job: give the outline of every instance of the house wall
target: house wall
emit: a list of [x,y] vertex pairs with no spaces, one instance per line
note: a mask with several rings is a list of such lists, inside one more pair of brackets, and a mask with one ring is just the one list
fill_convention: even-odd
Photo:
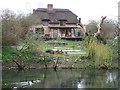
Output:
[[61,36],[61,34],[59,28],[52,28],[50,29],[50,33],[49,33],[51,38],[60,38]]
[[80,30],[77,30],[80,28],[75,25],[77,24],[67,24],[64,26],[60,26],[60,24],[58,23],[55,24],[49,24],[48,26],[40,25],[35,25],[31,26],[31,29],[30,30],[34,33],[36,33],[36,30],[41,30],[43,28],[44,29],[43,33],[44,31],[43,35],[46,36],[46,35],[50,37],[51,38],[55,38],[68,37],[78,37],[78,32],[80,32]]
[[[59,22],[58,24],[49,24],[48,27],[50,27],[50,33],[49,33],[51,38],[55,38],[66,37],[75,37],[76,35],[75,30],[76,24],[67,24],[64,26],[60,26]],[[68,35],[68,33],[71,33],[71,35]]]
[[58,23],[59,24],[55,23],[54,24],[50,24],[47,26],[58,26],[60,24]]
[[43,26],[44,30],[44,35],[47,34],[51,33],[50,32],[49,30],[51,30],[47,27],[49,26]]

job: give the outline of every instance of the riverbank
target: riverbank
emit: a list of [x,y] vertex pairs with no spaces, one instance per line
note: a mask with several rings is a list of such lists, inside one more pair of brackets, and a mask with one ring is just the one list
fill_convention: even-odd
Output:
[[[109,45],[109,44],[107,45],[98,44],[94,42],[91,46],[90,44],[88,48],[89,49],[85,48],[85,42],[77,42],[69,41],[60,40],[56,41],[45,41],[41,43],[40,42],[40,47],[32,47],[27,49],[23,46],[24,47],[17,46],[11,47],[13,46],[5,46],[2,48],[3,54],[2,56],[3,62],[2,66],[3,70],[8,69],[18,69],[16,68],[23,69],[39,69],[43,68],[61,69],[94,69],[120,69],[119,65],[118,64],[118,60],[117,47],[113,46]],[[48,53],[45,51],[50,51],[48,50],[53,50],[55,53]],[[69,52],[67,53],[57,53],[55,52],[60,51]],[[84,54],[80,54],[84,52],[88,52]],[[71,51],[72,53],[71,55],[70,53]],[[77,54],[76,53],[75,51],[77,51]],[[80,53],[78,53],[79,50]],[[74,54],[73,52],[74,50]],[[100,48],[97,48],[98,47]]]
[[[94,61],[90,60],[92,61],[88,60],[84,59],[85,60],[75,60],[77,61],[73,60],[59,60],[58,64],[57,65],[57,69],[120,69],[119,65],[117,64],[119,63],[114,62],[110,65],[107,65],[107,68],[106,65],[102,64],[97,66],[94,65]],[[31,61],[27,62],[26,62],[25,66],[25,70],[34,69],[54,69],[54,62],[52,62],[48,64],[43,64],[39,62],[35,61],[29,62]],[[14,62],[10,61],[11,62],[7,62],[3,64],[2,65],[2,70],[11,70],[12,69],[17,70],[18,67],[17,66]]]

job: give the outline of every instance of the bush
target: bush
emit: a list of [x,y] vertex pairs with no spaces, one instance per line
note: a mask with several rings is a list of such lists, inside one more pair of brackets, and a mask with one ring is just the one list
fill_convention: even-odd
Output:
[[94,65],[95,63],[95,66],[102,65],[102,64],[109,65],[111,64],[112,56],[112,51],[110,47],[106,44],[106,45],[100,43],[99,44],[95,38],[91,38],[89,43],[87,47],[87,50],[89,54],[88,57],[94,60],[95,61]]
[[11,60],[13,55],[12,55],[15,51],[15,49],[9,46],[5,46],[3,47],[2,48],[2,58],[3,62],[7,62]]

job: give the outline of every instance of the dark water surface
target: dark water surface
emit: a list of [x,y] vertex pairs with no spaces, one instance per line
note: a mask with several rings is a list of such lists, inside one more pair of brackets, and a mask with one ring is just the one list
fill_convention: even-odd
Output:
[[85,70],[81,69],[77,70],[70,70],[66,69],[66,70],[61,69],[56,72],[54,70],[50,69],[46,70],[44,69],[40,69],[38,70],[32,70],[21,72],[20,72],[13,70],[6,70],[2,71],[2,87],[5,88],[10,88],[14,87],[15,88],[119,88],[119,79],[118,70]]

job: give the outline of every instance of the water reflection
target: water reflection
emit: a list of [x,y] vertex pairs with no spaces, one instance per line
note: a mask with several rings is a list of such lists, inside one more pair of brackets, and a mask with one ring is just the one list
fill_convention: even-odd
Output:
[[[42,70],[32,70],[23,72],[19,72],[19,73],[15,71],[3,71],[3,85],[2,83],[3,88],[8,87],[21,87],[38,88],[78,88],[78,90],[80,90],[84,88],[118,88],[118,71],[116,70],[109,71],[107,70],[58,70],[56,73],[54,70],[48,69],[50,70],[46,70],[40,69]],[[34,81],[31,81],[32,80]]]
[[81,81],[77,82],[77,88],[86,88],[85,85],[85,80],[83,78]]
[[40,83],[40,80],[32,80],[30,81],[18,82],[17,82],[14,84],[16,88],[17,87],[22,87],[25,88],[23,87],[31,86],[35,84]]
[[115,73],[110,73],[112,72],[108,73],[107,74],[106,83],[109,83],[115,81],[117,79],[116,75],[113,74]]

